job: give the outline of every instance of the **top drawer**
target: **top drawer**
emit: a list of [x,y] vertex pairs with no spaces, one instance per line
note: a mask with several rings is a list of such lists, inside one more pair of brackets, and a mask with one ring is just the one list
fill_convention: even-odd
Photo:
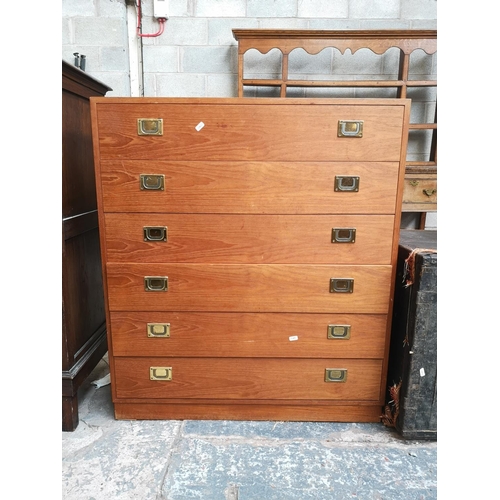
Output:
[[93,99],[94,138],[100,159],[140,159],[201,161],[216,160],[291,161],[400,161],[406,100],[379,100],[350,100],[256,99],[240,98],[218,99],[120,98]]

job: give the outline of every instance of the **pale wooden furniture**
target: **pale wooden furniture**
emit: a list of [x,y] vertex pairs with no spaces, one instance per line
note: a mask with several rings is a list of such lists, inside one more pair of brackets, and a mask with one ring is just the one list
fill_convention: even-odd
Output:
[[337,421],[380,421],[385,394],[392,302],[404,176],[404,160],[409,118],[408,99],[246,99],[94,98],[91,102],[103,269],[105,280],[112,392],[116,419],[219,419]]
[[[398,98],[409,98],[408,89],[437,86],[437,80],[410,79],[411,63],[410,55],[419,48],[429,55],[437,52],[437,30],[282,30],[260,29],[233,29],[233,34],[238,43],[238,96],[243,97],[245,87],[280,87],[280,97],[287,97],[287,90],[300,87],[317,88],[374,88],[383,89],[394,88]],[[332,47],[344,54],[349,49],[353,54],[360,49],[367,48],[377,54],[383,54],[394,46],[400,50],[398,74],[394,79],[372,79],[346,78],[333,74],[329,79],[313,80],[289,78],[289,54],[296,49],[302,49],[311,54],[317,54],[327,47]],[[418,133],[424,131],[431,131],[427,161],[406,161],[406,177],[402,210],[408,212],[428,212],[437,210],[437,114],[431,123],[410,123],[410,133]],[[269,79],[261,78],[244,78],[244,56],[249,49],[255,49],[264,54],[273,49],[278,49],[282,54],[281,77]]]
[[107,351],[104,299],[103,295],[95,182],[91,129],[89,96],[104,96],[110,88],[69,63],[62,61],[62,431],[74,431],[78,425],[78,389]]

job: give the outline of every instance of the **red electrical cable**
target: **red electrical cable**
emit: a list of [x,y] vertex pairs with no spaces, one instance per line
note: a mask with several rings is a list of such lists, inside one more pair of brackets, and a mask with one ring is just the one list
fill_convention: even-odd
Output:
[[143,34],[140,32],[141,28],[140,21],[142,16],[141,11],[141,0],[136,1],[137,10],[138,8],[137,15],[137,36],[142,37],[156,37],[161,35],[164,31],[164,29],[165,23],[167,19],[165,18],[158,18],[159,24],[160,22],[160,27],[158,32],[153,34]]
[[160,27],[158,32],[153,34],[144,34],[137,32],[138,36],[143,37],[156,37],[162,34],[164,30],[164,27],[166,20],[165,18],[159,18],[158,20],[160,24]]

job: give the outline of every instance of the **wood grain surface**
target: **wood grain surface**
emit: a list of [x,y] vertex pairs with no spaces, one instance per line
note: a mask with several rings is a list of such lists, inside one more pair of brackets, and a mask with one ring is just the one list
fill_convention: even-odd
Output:
[[[111,311],[202,311],[253,312],[337,312],[376,313],[385,314],[389,305],[391,266],[339,266],[335,265],[249,264],[242,265],[208,264],[173,264],[107,263],[109,306]],[[168,276],[168,292],[149,292],[144,290],[144,276]],[[330,278],[354,278],[354,293],[330,293]]]
[[[353,314],[235,313],[158,312],[111,312],[111,325],[114,356],[225,357],[324,358],[383,358],[384,352],[387,315]],[[170,323],[170,336],[152,338],[147,336],[147,323]],[[350,326],[350,339],[327,339],[328,324]]]
[[[104,212],[229,213],[272,214],[395,214],[399,164],[395,162],[309,162],[305,163],[289,162],[223,162],[217,161],[183,162],[157,161],[102,161],[100,181],[102,188]],[[140,174],[165,175],[165,189],[161,191],[141,191],[140,186]],[[335,176],[359,176],[359,192],[334,192]]]
[[[111,213],[105,215],[106,242],[108,262],[142,262],[159,263],[163,262],[260,263],[378,264],[387,265],[391,263],[394,216],[390,215],[371,216],[319,215],[259,215],[181,214],[136,213],[121,214]],[[354,243],[332,243],[332,231],[335,227],[356,230]],[[167,241],[144,241],[144,227],[166,227]]]
[[[379,397],[380,379],[382,368],[382,360],[324,359],[201,358],[124,358],[120,357],[115,359],[115,377],[116,393],[118,398],[172,398],[237,399],[260,399],[301,400],[312,399],[377,401]],[[150,380],[150,366],[165,366],[172,367],[172,381]],[[347,369],[347,381],[342,383],[324,381],[326,368]]]
[[[401,152],[403,106],[386,105],[342,104],[320,105],[312,100],[310,106],[299,103],[275,103],[255,105],[240,105],[233,103],[193,103],[188,106],[181,104],[146,101],[115,104],[113,99],[100,103],[97,119],[99,130],[99,146],[101,159],[152,159],[187,160],[330,161],[399,161]],[[337,137],[338,120],[364,120],[363,137]],[[163,136],[139,136],[137,130],[137,119],[152,119],[163,119]]]
[[[105,98],[91,101],[101,248],[103,254],[112,393],[116,418],[156,418],[270,419],[324,421],[379,421],[384,401],[395,261],[404,175],[404,150],[407,143],[409,100],[403,99],[270,99]],[[338,137],[339,120],[363,120],[363,137]],[[163,135],[138,135],[137,121],[141,118],[163,120]],[[141,189],[140,175],[159,175],[165,180],[163,190]],[[332,229],[356,229],[355,243],[332,242]],[[330,293],[330,279],[354,280],[353,293]],[[337,177],[359,177],[358,191],[335,190]],[[350,325],[349,339],[328,339],[327,332],[329,325]],[[164,291],[145,291],[145,277],[164,277],[169,287]],[[148,337],[147,323],[169,323],[169,337]],[[149,370],[153,366],[172,368],[173,380],[151,380]],[[144,240],[144,227],[165,227],[166,241]],[[325,382],[325,369],[347,369],[347,382]]]
[[161,419],[182,420],[188,419],[205,420],[246,420],[269,421],[344,422],[380,422],[381,407],[379,403],[369,404],[363,401],[352,401],[348,404],[332,401],[304,401],[291,403],[277,400],[265,401],[256,401],[240,400],[232,402],[211,402],[192,400],[173,403],[171,399],[166,403],[146,399],[139,402],[126,402],[122,399],[114,402],[115,415],[116,419],[126,419],[157,420]]

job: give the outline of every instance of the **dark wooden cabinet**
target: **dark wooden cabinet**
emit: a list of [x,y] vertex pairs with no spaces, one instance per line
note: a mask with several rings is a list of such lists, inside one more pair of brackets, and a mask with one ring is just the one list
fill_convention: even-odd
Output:
[[74,431],[78,425],[78,388],[107,351],[106,327],[99,238],[89,100],[89,96],[103,96],[112,89],[63,60],[62,65],[62,318],[62,431]]

